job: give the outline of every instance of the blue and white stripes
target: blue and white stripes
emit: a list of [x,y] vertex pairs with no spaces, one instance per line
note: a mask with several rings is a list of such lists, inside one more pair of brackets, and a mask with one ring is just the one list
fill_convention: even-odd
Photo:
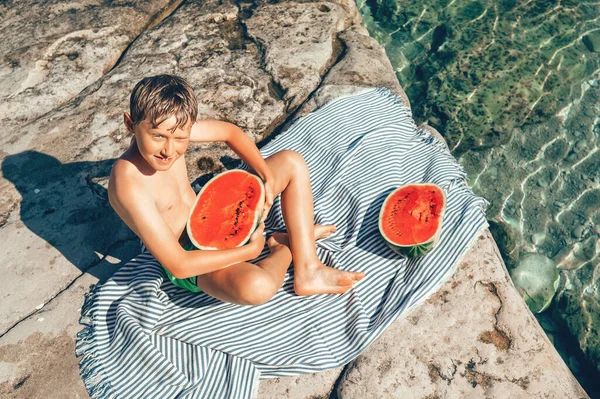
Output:
[[[146,251],[133,259],[100,287],[94,287],[86,299],[80,321],[85,327],[78,335],[76,353],[81,356],[80,371],[90,395],[95,398],[251,398],[260,379],[314,372],[343,365],[357,356],[397,318],[434,292],[451,273],[470,243],[486,224],[484,200],[475,196],[465,184],[465,174],[449,152],[426,132],[416,128],[409,111],[388,89],[370,89],[358,94],[335,100],[297,121],[261,150],[264,158],[284,149],[292,149],[303,155],[309,167],[315,207],[315,223],[336,225],[339,229],[333,236],[317,242],[317,253],[325,264],[344,270],[363,271],[368,275],[346,294],[299,297],[293,292],[293,266],[289,270],[282,287],[272,300],[261,306],[247,307],[224,303],[203,293],[197,294],[175,287],[164,275],[161,265]],[[446,191],[448,204],[439,245],[425,257],[417,260],[404,260],[389,249],[378,232],[378,213],[386,195],[397,186],[413,182],[435,182]],[[267,234],[285,229],[278,198],[266,221]],[[266,249],[258,260],[269,254]]]

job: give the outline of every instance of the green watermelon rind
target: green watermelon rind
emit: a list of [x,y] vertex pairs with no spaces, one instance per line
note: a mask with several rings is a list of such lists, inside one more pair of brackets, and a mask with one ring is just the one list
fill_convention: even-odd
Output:
[[264,210],[266,191],[262,179],[256,175],[240,169],[233,169],[218,174],[212,178],[205,184],[197,195],[194,203],[191,208],[186,225],[187,234],[191,242],[197,249],[204,250],[218,250],[218,248],[199,245],[194,238],[191,231],[190,224],[191,217],[201,196],[207,187],[209,187],[212,182],[229,173],[236,172],[243,172],[254,178],[258,181],[261,188],[261,193],[259,203],[254,219],[252,228],[242,242],[235,247],[240,247],[246,244],[260,223]]
[[[439,186],[433,183],[411,183],[399,187],[391,192],[384,201],[381,207],[378,220],[378,227],[380,233],[389,247],[396,253],[402,256],[411,258],[424,256],[432,250],[438,243],[441,234],[443,218],[444,219],[447,202],[446,192]],[[432,237],[428,240],[410,245],[400,245],[395,243],[389,238],[385,234],[382,227],[383,212],[388,201],[396,192],[409,186],[434,186],[441,191],[443,198],[443,203],[439,218],[439,223],[438,228]]]

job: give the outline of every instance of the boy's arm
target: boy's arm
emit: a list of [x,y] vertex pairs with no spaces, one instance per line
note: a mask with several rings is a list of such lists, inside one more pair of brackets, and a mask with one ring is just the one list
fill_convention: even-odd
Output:
[[215,120],[199,120],[192,126],[190,140],[202,142],[213,141],[223,141],[261,177],[265,184],[266,198],[266,202],[265,206],[268,208],[272,205],[273,197],[271,184],[273,180],[272,173],[255,144],[238,126],[227,122]]
[[[244,261],[256,258],[264,246],[260,244],[261,238],[264,245],[264,238],[253,236],[253,242],[238,248],[214,251],[185,251],[178,242],[177,238],[158,211],[153,201],[144,195],[144,189],[132,179],[128,181],[121,181],[122,184],[111,187],[109,194],[110,203],[118,214],[141,239],[144,244],[157,260],[177,278],[186,278],[203,274],[222,269]],[[262,231],[258,232],[262,235]]]
[[197,120],[191,130],[190,141],[197,142],[209,142],[220,141],[224,142],[250,166],[264,181],[272,178],[272,174],[255,144],[243,131],[243,130],[234,124],[227,122],[216,120]]

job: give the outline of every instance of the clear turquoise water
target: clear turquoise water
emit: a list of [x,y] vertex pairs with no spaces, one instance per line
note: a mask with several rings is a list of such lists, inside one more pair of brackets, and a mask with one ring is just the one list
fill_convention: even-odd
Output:
[[490,202],[488,214],[492,231],[516,286],[573,372],[591,395],[600,394],[594,386],[600,374],[600,73],[600,2],[561,0],[427,0],[418,2],[405,0],[359,0],[358,5],[371,35],[383,45],[410,100],[417,123],[427,122],[439,130],[467,172],[474,191]]

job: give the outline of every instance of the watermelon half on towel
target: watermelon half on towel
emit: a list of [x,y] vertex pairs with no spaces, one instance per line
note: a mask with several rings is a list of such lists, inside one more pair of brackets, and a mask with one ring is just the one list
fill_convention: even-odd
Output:
[[199,193],[191,210],[187,224],[187,232],[191,241],[196,248],[204,250],[215,250],[239,247],[246,243],[259,224],[261,219],[265,201],[265,189],[262,180],[257,176],[242,170],[231,170],[219,174],[206,183]]
[[438,185],[429,183],[421,183],[417,184],[409,184],[398,188],[389,194],[382,205],[379,217],[379,230],[387,243],[398,254],[409,257],[423,256],[431,250],[437,243],[441,234],[442,222],[446,206],[446,196],[444,192]]

